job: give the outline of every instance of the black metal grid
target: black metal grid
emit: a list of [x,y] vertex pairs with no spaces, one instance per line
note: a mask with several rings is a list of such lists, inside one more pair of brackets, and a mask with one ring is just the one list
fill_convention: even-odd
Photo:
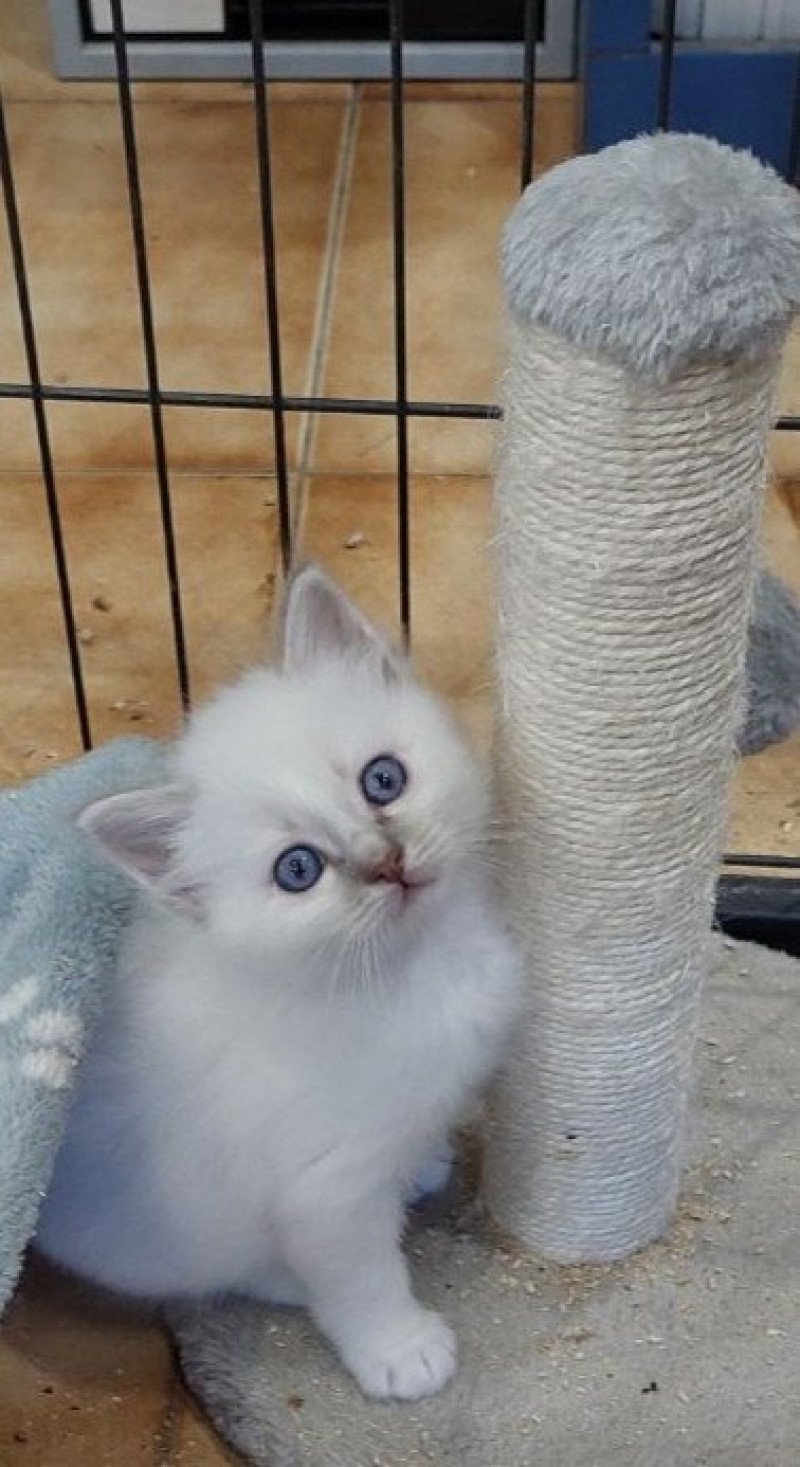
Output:
[[[164,407],[245,409],[270,415],[274,445],[281,557],[285,569],[292,559],[292,522],[286,440],[286,414],[308,412],[392,417],[396,425],[397,504],[397,559],[401,624],[407,641],[411,630],[408,424],[411,419],[497,420],[501,411],[496,404],[409,399],[407,350],[403,37],[404,0],[388,0],[392,158],[391,175],[394,305],[395,395],[392,399],[297,395],[284,393],[281,357],[280,296],[274,225],[268,92],[264,61],[264,0],[248,0],[252,65],[254,136],[261,209],[266,345],[272,388],[269,393],[172,391],[160,383],[134,111],[121,0],[111,0],[116,76],[145,363],[145,388],[63,386],[41,381],[33,308],[15,192],[12,162],[0,94],[0,176],[20,313],[28,381],[0,383],[0,398],[29,399],[33,411],[80,736],[86,750],[93,744],[48,425],[47,404],[58,401],[142,405],[149,409],[173,633],[177,683],[183,709],[190,707],[190,681],[163,419]],[[544,0],[524,0],[523,63],[520,90],[520,183],[524,189],[532,178],[535,129],[537,39],[544,11]],[[657,116],[659,129],[670,127],[675,34],[676,0],[666,0],[660,47]],[[727,863],[741,867],[800,868],[800,857],[741,853],[725,857]],[[784,416],[775,422],[778,429],[800,431],[800,416]],[[800,57],[793,114],[800,124]],[[797,158],[789,176],[797,176]]]

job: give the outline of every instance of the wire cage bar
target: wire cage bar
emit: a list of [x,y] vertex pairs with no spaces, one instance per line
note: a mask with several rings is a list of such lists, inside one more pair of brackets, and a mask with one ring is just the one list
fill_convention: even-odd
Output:
[[122,0],[111,0],[111,9],[119,110],[122,128],[126,175],[147,384],[146,395],[150,416],[174,643],[177,680],[182,708],[187,711],[190,703],[189,674],[175,535],[171,499],[158,365],[158,355],[153,314],[147,244],[139,172],[138,153],[122,5]]
[[408,396],[407,351],[405,191],[404,88],[403,59],[404,9],[403,0],[389,0],[389,17],[391,81],[390,86],[392,165],[392,207],[395,380],[397,483],[397,539],[401,627],[405,644],[409,644],[411,615],[410,584],[409,458],[408,416],[406,411]]
[[[409,396],[407,317],[404,104],[404,0],[388,0],[386,42],[390,64],[392,256],[394,360],[394,396],[369,398],[291,394],[284,391],[278,253],[275,230],[270,132],[270,87],[265,68],[264,0],[248,0],[254,130],[253,137],[261,220],[266,362],[270,371],[268,392],[170,390],[161,385],[148,256],[145,210],[140,182],[134,107],[122,0],[111,0],[112,36],[145,370],[144,387],[66,385],[42,381],[35,318],[15,189],[13,163],[0,96],[0,179],[20,317],[28,380],[0,382],[0,399],[28,399],[33,413],[79,733],[84,748],[91,748],[92,734],[47,415],[49,403],[120,404],[145,406],[149,411],[179,696],[184,711],[190,706],[190,662],[183,614],[179,555],[173,515],[163,411],[168,408],[254,411],[269,421],[273,438],[281,561],[287,571],[293,556],[293,508],[287,448],[287,420],[291,414],[342,414],[391,418],[395,424],[398,601],[404,638],[408,641],[412,630],[409,427],[414,420],[489,421],[501,417],[496,403],[419,400]],[[520,185],[525,188],[533,176],[537,88],[537,43],[545,16],[545,0],[523,0],[523,70],[519,88],[520,122]],[[658,45],[657,92],[658,127],[669,129],[675,64],[676,0],[666,0]],[[726,855],[726,862],[739,868],[800,870],[800,857],[743,852]],[[798,182],[800,137],[800,56],[794,102],[794,147],[790,178]],[[774,426],[783,431],[800,432],[800,415],[783,415]],[[793,882],[759,882],[759,902],[768,885],[788,888]]]
[[284,400],[279,313],[279,299],[275,237],[269,119],[264,62],[263,0],[250,0],[249,9],[252,60],[255,133],[258,168],[267,335],[272,389],[270,408],[272,414],[281,553],[284,570],[288,569],[292,556],[291,514],[285,420],[286,404]]
[[2,97],[0,93],[0,172],[29,382],[17,389],[20,396],[29,397],[32,403],[43,484],[46,500],[77,716],[81,739],[85,749],[91,745],[89,717],[61,519],[44,397],[40,374],[39,358],[33,314]]

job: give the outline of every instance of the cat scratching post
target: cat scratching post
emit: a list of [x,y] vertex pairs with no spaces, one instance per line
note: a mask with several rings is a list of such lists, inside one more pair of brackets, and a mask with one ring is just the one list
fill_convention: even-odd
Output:
[[703,979],[742,683],[749,601],[757,551],[767,433],[782,341],[800,297],[800,203],[793,192],[755,159],[703,138],[664,135],[628,142],[555,169],[526,192],[507,226],[503,269],[512,328],[502,447],[497,479],[499,712],[496,750],[499,803],[508,832],[504,887],[527,965],[526,1005],[495,1100],[484,1182],[490,1207],[504,1228],[552,1259],[601,1261],[617,1258],[663,1234],[675,1207],[696,1014]]

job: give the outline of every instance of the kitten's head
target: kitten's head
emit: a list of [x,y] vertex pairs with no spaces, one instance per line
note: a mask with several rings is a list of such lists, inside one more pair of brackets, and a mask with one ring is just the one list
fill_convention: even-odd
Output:
[[290,581],[285,606],[277,665],[254,670],[195,714],[177,750],[174,784],[116,796],[92,804],[79,819],[113,859],[162,902],[192,912],[218,943],[254,954],[366,974],[416,934],[473,863],[482,838],[486,812],[485,782],[447,711],[414,678],[409,667],[334,584],[315,567],[307,567]]

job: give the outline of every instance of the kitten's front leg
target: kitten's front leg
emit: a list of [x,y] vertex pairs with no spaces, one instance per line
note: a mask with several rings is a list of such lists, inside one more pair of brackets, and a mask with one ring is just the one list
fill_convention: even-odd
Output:
[[306,1285],[311,1313],[368,1396],[414,1399],[437,1392],[455,1371],[456,1355],[454,1333],[438,1314],[419,1305],[411,1292],[406,1263],[400,1247],[402,1212],[395,1196],[363,1199],[357,1209],[319,1206],[295,1218],[283,1244],[288,1263]]

